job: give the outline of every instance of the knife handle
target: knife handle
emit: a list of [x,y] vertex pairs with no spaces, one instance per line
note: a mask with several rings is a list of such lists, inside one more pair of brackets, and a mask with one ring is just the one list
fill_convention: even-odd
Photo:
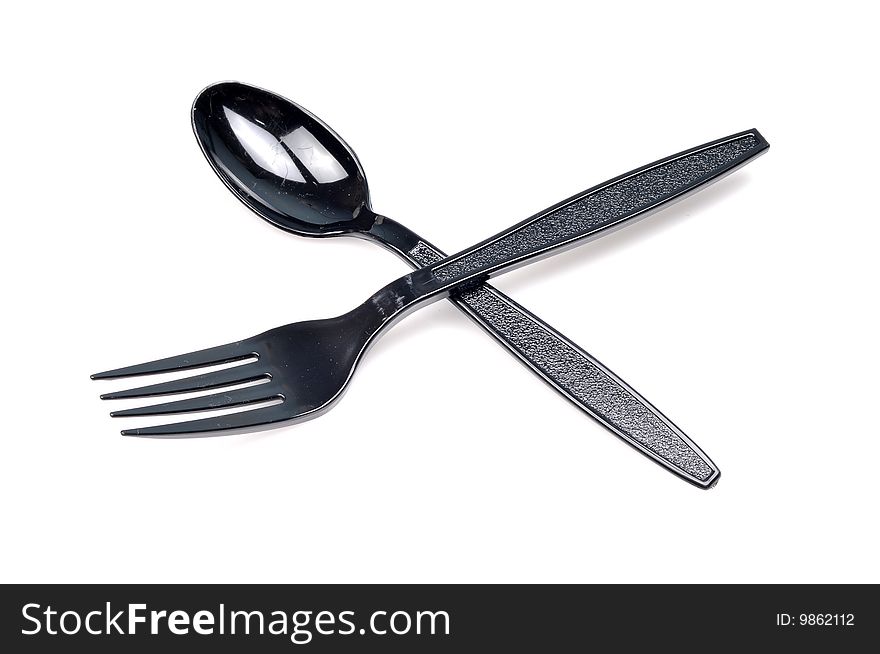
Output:
[[460,253],[438,263],[431,268],[433,282],[445,288],[462,287],[549,255],[559,250],[624,226],[726,175],[765,151],[770,146],[755,129],[723,138],[671,156],[620,176],[560,203]]
[[[481,327],[560,393],[613,433],[653,460],[688,482],[705,489],[712,487],[719,480],[720,470],[702,450],[662,414],[618,377],[585,351],[519,304],[487,283],[474,289],[453,295],[449,298]],[[423,267],[444,259],[444,254],[431,245],[422,241],[407,253],[407,259],[415,266]]]

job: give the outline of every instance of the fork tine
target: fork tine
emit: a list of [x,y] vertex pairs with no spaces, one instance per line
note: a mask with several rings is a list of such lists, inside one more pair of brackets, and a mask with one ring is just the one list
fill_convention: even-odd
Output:
[[250,366],[244,365],[162,383],[109,393],[101,395],[101,399],[108,400],[147,397],[189,392],[239,384],[271,378],[270,374],[264,371],[252,370]]
[[157,360],[150,362],[102,372],[91,375],[91,379],[109,379],[160,373],[195,368],[241,360],[259,355],[248,348],[249,341],[239,341],[233,343]]
[[279,404],[221,416],[183,422],[148,427],[122,430],[122,435],[128,436],[164,438],[189,438],[204,435],[209,435],[213,432],[241,429],[283,421],[291,418],[288,412],[283,409],[284,404]]
[[279,391],[277,385],[269,383],[225,392],[181,400],[111,412],[111,417],[147,416],[190,412],[195,411],[224,409],[247,404],[275,399],[285,399]]

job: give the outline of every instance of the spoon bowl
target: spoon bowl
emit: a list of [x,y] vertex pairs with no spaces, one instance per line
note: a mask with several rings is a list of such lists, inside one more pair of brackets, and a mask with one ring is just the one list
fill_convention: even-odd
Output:
[[209,86],[197,96],[192,109],[192,124],[202,151],[217,174],[237,197],[260,216],[279,227],[302,236],[321,237],[367,232],[378,218],[369,205],[369,193],[365,174],[352,149],[328,126],[315,116],[289,100],[265,90],[236,82],[223,82]]

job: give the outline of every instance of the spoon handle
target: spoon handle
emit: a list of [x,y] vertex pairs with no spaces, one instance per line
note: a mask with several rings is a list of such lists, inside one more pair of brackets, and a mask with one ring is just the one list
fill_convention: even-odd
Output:
[[630,172],[575,196],[511,227],[495,236],[434,265],[431,270],[435,282],[446,288],[483,280],[491,276],[513,269],[629,224],[717,180],[766,151],[769,145],[755,129],[723,138],[671,156]]
[[[526,365],[565,397],[612,432],[653,460],[690,483],[702,488],[711,488],[720,477],[720,471],[707,455],[675,425],[627,384],[580,347],[518,303],[488,284],[449,297],[460,309]],[[443,253],[428,243],[421,241],[405,255],[413,265],[424,267],[446,258]]]

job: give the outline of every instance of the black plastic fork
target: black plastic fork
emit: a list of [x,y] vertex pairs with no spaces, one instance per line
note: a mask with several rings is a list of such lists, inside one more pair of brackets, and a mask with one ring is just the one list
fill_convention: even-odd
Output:
[[[311,419],[331,408],[344,392],[361,357],[380,334],[411,311],[453,293],[463,293],[491,277],[623,227],[729,173],[763,153],[770,146],[756,130],[748,130],[660,160],[581,193],[462,252],[415,271],[392,282],[355,309],[339,317],[290,324],[238,342],[93,375],[92,379],[109,379],[184,370],[251,359],[249,363],[183,379],[102,395],[103,399],[140,398],[198,391],[252,383],[247,387],[112,413],[113,417],[161,415],[234,408],[259,403],[259,407],[220,416],[122,431],[125,436],[186,437]],[[653,442],[630,443],[683,477],[682,460],[690,457],[699,462],[712,462],[683,434],[677,431],[671,435],[660,433]]]

